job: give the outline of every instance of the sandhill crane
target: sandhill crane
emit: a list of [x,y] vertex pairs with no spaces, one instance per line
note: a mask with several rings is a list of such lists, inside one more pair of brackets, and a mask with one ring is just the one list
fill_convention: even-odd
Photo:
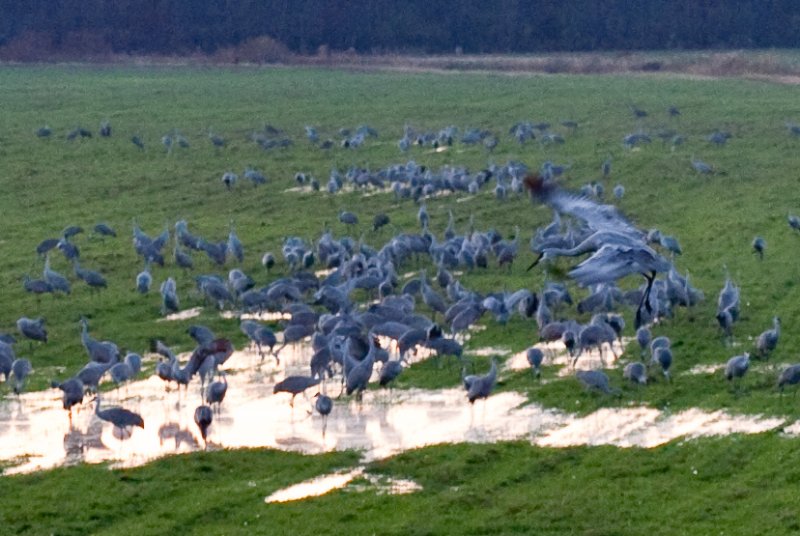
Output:
[[470,381],[467,391],[467,397],[470,403],[474,403],[478,399],[486,399],[491,393],[495,386],[497,375],[497,364],[495,359],[493,358],[491,362],[491,366],[489,371],[486,375],[480,376],[473,376]]
[[779,317],[775,316],[773,319],[773,325],[772,329],[766,330],[759,335],[756,342],[756,349],[759,357],[763,359],[768,358],[777,345],[780,335],[781,322]]

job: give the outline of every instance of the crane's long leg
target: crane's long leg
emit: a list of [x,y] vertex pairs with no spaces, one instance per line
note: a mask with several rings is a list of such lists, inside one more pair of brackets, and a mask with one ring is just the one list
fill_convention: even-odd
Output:
[[655,271],[648,274],[643,274],[647,281],[647,286],[638,305],[635,320],[635,328],[638,329],[642,324],[642,308],[644,307],[648,313],[652,313],[652,307],[649,298],[652,287],[655,277]]
[[541,251],[538,256],[533,262],[526,270],[526,272],[529,271],[535,267],[541,260],[543,256],[543,254]]

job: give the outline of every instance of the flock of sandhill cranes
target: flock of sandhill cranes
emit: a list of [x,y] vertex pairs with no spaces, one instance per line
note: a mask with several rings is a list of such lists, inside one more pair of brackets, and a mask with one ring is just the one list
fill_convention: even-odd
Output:
[[[345,171],[333,170],[324,190],[334,195],[346,188],[387,188],[397,200],[414,199],[420,231],[397,231],[376,248],[347,236],[336,238],[328,227],[314,244],[290,235],[283,241],[280,256],[268,251],[261,257],[268,283],[262,287],[241,268],[246,253],[231,221],[227,240],[208,240],[192,232],[184,219],[152,238],[133,222],[133,246],[144,267],[130,287],[147,296],[154,282],[153,265],[163,266],[171,260],[164,250],[173,240],[171,262],[194,276],[198,293],[207,304],[244,313],[281,312],[290,318],[282,323],[282,347],[271,327],[255,320],[239,320],[242,331],[263,356],[265,349],[277,359],[283,346],[311,338],[308,375],[288,376],[273,386],[273,393],[299,394],[339,377],[344,393],[361,398],[378,363],[380,385],[389,385],[402,374],[409,353],[424,347],[439,356],[454,356],[462,361],[462,380],[469,403],[489,396],[496,384],[498,368],[494,358],[485,375],[468,374],[460,335],[486,317],[505,325],[514,314],[537,323],[542,341],[562,341],[576,363],[584,352],[620,341],[626,325],[619,308],[627,304],[633,308],[636,339],[651,364],[636,359],[624,365],[623,378],[646,385],[652,364],[669,380],[673,356],[669,337],[651,337],[649,325],[672,314],[676,307],[692,307],[705,298],[676,268],[671,259],[683,252],[675,237],[639,229],[610,204],[603,203],[603,184],[596,180],[575,193],[562,188],[559,178],[570,166],[547,161],[535,170],[516,160],[475,172],[452,165],[434,171],[411,160],[375,171],[354,167]],[[536,258],[529,268],[562,257],[585,257],[567,273],[571,281],[591,292],[577,304],[577,314],[592,315],[589,323],[562,319],[573,302],[565,282],[548,281],[538,293],[525,288],[485,293],[470,290],[459,278],[459,271],[510,268],[519,254],[520,228],[509,240],[494,230],[478,231],[472,217],[466,231],[458,233],[452,209],[442,236],[434,234],[425,199],[443,192],[472,195],[493,184],[496,199],[525,194],[553,211],[553,222],[535,230],[530,247]],[[161,340],[152,349],[160,356],[154,372],[166,382],[186,386],[198,376],[204,399],[193,415],[204,439],[228,387],[221,367],[234,351],[230,339],[215,336],[206,326],[195,325],[188,331],[197,344],[185,365]],[[98,388],[106,375],[117,385],[133,379],[141,372],[142,356],[130,352],[124,357],[114,342],[96,340],[89,335],[87,319],[81,319],[81,339],[90,361],[66,380],[51,383],[63,391],[63,408],[70,410],[94,392],[97,417],[125,429],[144,425],[141,416],[123,408],[101,408]],[[33,294],[71,293],[77,279],[98,291],[109,285],[128,285],[81,266],[77,237],[85,230],[69,225],[58,238],[45,238],[35,249],[45,262],[41,279],[24,278],[24,289]],[[416,146],[445,147],[458,141],[494,150],[500,137],[486,130],[445,128],[438,132],[419,132],[407,126],[398,145],[404,153]],[[0,338],[0,371],[19,393],[32,369],[30,360],[16,357],[14,336],[3,334]],[[718,297],[717,321],[729,338],[739,315],[739,289],[728,276]],[[519,144],[537,138],[543,145],[564,143],[564,137],[545,123],[520,122],[508,131]],[[602,370],[577,370],[574,377],[587,388],[609,394],[619,393]],[[160,283],[161,311],[164,316],[181,310],[177,281],[171,276]],[[20,335],[32,341],[48,342],[44,319],[20,318],[16,323]],[[772,327],[756,339],[757,357],[766,359],[779,343],[780,321],[776,316]],[[341,132],[341,147],[356,148],[378,133],[366,126]],[[266,148],[289,144],[281,131],[266,127],[251,138]],[[730,358],[724,376],[733,382],[748,371],[749,353]],[[194,254],[204,254],[216,270],[234,263],[227,276],[196,273]],[[73,280],[52,268],[51,257],[57,249],[73,267]],[[191,145],[177,130],[161,138],[166,152]],[[623,138],[627,149],[651,142],[651,134],[641,128]],[[331,413],[335,402],[322,389],[315,398],[315,410],[324,417]],[[800,382],[800,364],[782,371],[777,384],[782,388]],[[526,354],[534,375],[538,378],[546,354],[534,346]],[[430,278],[426,268],[404,283],[398,274],[401,267],[424,264],[436,273]],[[645,279],[640,287],[623,293],[616,283],[630,275]],[[337,213],[343,230],[359,225],[359,217],[354,211]],[[381,237],[391,218],[382,212],[371,221],[374,235]],[[316,128],[306,126],[308,142],[327,150],[335,144],[321,140]],[[243,175],[257,186],[268,182],[263,172],[248,167]],[[294,179],[302,187],[323,188],[310,174],[299,172]],[[113,239],[118,233],[106,223],[97,223],[92,232]],[[656,133],[674,146],[685,142],[686,138],[672,131]],[[715,130],[706,141],[723,146],[731,135]],[[221,177],[226,189],[233,189],[239,176],[230,170]],[[691,164],[698,173],[712,173],[712,167],[693,157]],[[762,258],[767,242],[756,236],[753,251]],[[227,141],[210,131],[209,139],[215,148],[223,148]],[[90,131],[76,127],[66,139],[92,136]],[[287,275],[271,277],[282,256]],[[611,176],[611,158],[601,164],[603,178]],[[616,199],[625,195],[625,188],[619,183],[612,189]],[[789,227],[800,231],[800,218],[789,216]],[[111,123],[102,123],[100,136],[111,136]],[[579,127],[575,121],[565,121],[566,135]],[[140,149],[146,148],[141,134],[130,139]],[[53,132],[45,126],[36,133],[46,138]],[[328,271],[323,277],[310,272],[318,267]],[[648,114],[636,108],[637,121]],[[673,107],[670,116],[681,113]]]

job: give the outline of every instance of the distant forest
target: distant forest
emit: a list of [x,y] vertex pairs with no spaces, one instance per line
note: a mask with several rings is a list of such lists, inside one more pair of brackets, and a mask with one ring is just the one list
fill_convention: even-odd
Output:
[[59,51],[158,54],[214,53],[220,49],[237,46],[259,36],[268,36],[297,54],[315,54],[319,49],[352,50],[363,53],[409,52],[414,53],[514,53],[560,51],[797,47],[800,42],[800,0],[465,0],[125,0],[0,0],[0,48],[20,46]]

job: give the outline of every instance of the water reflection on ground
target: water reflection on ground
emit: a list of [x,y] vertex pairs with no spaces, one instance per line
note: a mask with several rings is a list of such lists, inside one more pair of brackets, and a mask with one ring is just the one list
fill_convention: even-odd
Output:
[[[264,360],[250,351],[235,352],[225,365],[230,386],[220,413],[215,414],[206,446],[193,420],[194,410],[201,402],[199,381],[195,379],[188,389],[167,389],[163,381],[154,376],[102,394],[103,407],[118,404],[143,416],[145,427],[126,434],[97,418],[90,397],[74,412],[71,420],[61,406],[61,392],[54,389],[7,398],[0,403],[0,460],[15,460],[8,473],[26,472],[63,465],[109,461],[115,466],[135,466],[162,456],[205,448],[268,447],[314,454],[333,450],[360,449],[365,461],[383,458],[408,450],[434,444],[526,439],[540,446],[601,445],[654,447],[677,438],[736,433],[756,433],[782,426],[784,419],[691,410],[669,414],[647,407],[603,408],[585,417],[530,404],[522,393],[497,392],[484,401],[468,404],[463,388],[390,390],[370,387],[360,403],[351,398],[335,399],[333,411],[325,423],[319,415],[311,413],[316,387],[297,397],[292,408],[289,393],[273,394],[274,384],[290,374],[308,374],[309,347],[291,344],[282,351],[280,366],[269,356]],[[340,381],[331,379],[321,388],[334,398],[340,393]],[[459,367],[443,367],[442,374],[451,374],[455,383],[460,375]],[[519,356],[512,356],[507,371],[520,367]],[[423,359],[427,352],[419,352],[415,360]]]

